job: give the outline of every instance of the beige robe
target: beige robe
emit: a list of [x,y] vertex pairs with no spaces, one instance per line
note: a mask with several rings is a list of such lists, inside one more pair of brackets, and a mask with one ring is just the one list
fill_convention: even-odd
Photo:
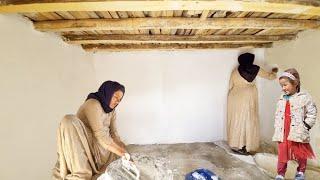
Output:
[[107,165],[118,158],[117,155],[107,150],[109,144],[120,142],[119,136],[117,132],[115,122],[116,116],[115,112],[105,113],[97,100],[93,99],[89,99],[80,107],[76,115],[66,115],[62,120],[58,129],[57,137],[58,155],[58,159],[55,167],[53,170],[53,180],[89,180],[97,178],[97,176],[105,171]]
[[[259,147],[260,132],[259,128],[258,109],[258,94],[255,81],[251,82],[246,81],[240,74],[237,68],[235,68],[232,73],[230,78],[229,85],[228,102],[227,125],[227,137],[228,143],[231,148],[236,148],[240,149],[244,146],[246,146],[247,151],[256,151]],[[264,70],[261,67],[257,76],[271,80],[276,78],[276,73],[269,73]]]

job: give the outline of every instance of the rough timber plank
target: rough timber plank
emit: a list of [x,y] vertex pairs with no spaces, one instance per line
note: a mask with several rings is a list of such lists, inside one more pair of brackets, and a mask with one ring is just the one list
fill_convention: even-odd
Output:
[[23,12],[43,12],[66,11],[156,11],[179,10],[187,10],[200,11],[205,10],[238,11],[261,12],[286,13],[312,15],[320,15],[320,7],[319,9],[320,2],[316,0],[275,0],[253,1],[222,0],[214,0],[210,1],[206,0],[151,0],[153,1],[147,0],[134,1],[126,0],[91,0],[87,1],[71,0],[2,0],[0,3],[0,12],[22,13]]
[[82,46],[84,50],[93,52],[100,51],[126,51],[135,50],[133,51],[140,50],[182,50],[203,49],[209,49],[230,48],[240,48],[244,47],[257,48],[268,48],[272,46],[272,43],[247,43],[245,44],[108,44],[98,45],[94,44],[82,45]]
[[[159,29],[166,26],[166,29],[231,29],[235,28],[262,29],[318,29],[320,25],[320,21],[312,20],[304,20],[282,19],[251,18],[209,18],[200,22],[198,18],[184,18],[172,17],[168,18],[164,17],[160,17],[158,18],[137,18],[115,19],[97,19],[75,20],[67,20],[47,21],[35,22],[34,25],[37,30],[44,31],[79,31],[102,30],[125,30],[148,29]],[[160,32],[156,34],[160,34]]]
[[164,35],[94,35],[88,36],[90,35],[77,36],[69,35],[71,36],[66,35],[64,38],[67,43],[74,44],[96,44],[119,43],[176,43],[244,43],[253,42],[257,43],[278,41],[285,40],[291,40],[296,37],[292,35],[272,36],[263,36],[241,35],[230,35],[226,36],[210,35],[205,36],[201,35],[189,36]]

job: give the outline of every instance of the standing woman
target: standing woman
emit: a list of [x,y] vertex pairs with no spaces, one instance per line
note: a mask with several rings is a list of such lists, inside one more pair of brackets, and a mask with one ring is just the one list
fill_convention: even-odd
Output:
[[97,92],[89,94],[85,102],[80,107],[76,115],[66,115],[62,120],[58,129],[57,139],[58,153],[58,159],[55,167],[53,170],[53,179],[56,180],[88,180],[95,179],[99,174],[103,173],[109,164],[120,156],[124,156],[125,152],[125,146],[118,135],[115,123],[116,119],[115,109],[122,99],[125,92],[124,86],[115,81],[107,81],[102,84]]
[[256,76],[272,80],[276,78],[276,72],[279,70],[275,67],[272,71],[274,72],[267,72],[258,66],[253,64],[254,60],[254,54],[248,53],[243,53],[238,58],[239,66],[233,70],[229,82],[228,103],[227,126],[227,137],[228,143],[232,150],[240,154],[246,155],[250,153],[247,152],[254,152],[258,150],[259,146],[260,135],[258,113],[258,92],[256,86],[255,80]]

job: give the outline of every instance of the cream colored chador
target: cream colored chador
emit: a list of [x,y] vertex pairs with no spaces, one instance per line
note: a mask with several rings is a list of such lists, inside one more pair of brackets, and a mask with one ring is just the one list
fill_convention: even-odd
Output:
[[58,151],[58,159],[55,167],[53,170],[53,180],[76,180],[90,180],[95,178],[105,171],[106,167],[120,156],[124,156],[125,152],[125,147],[117,132],[115,107],[119,104],[123,96],[124,90],[123,86],[116,82],[111,81],[107,81],[100,87],[98,92],[89,94],[88,98],[79,109],[76,115],[66,115],[62,120],[58,129],[57,139]]
[[252,54],[246,53],[239,56],[239,61],[240,65],[232,72],[229,83],[228,104],[227,108],[228,112],[227,117],[227,138],[229,146],[235,150],[244,149],[249,152],[253,151],[257,151],[259,147],[260,133],[259,129],[258,108],[258,94],[255,81],[256,76],[272,80],[276,78],[276,72],[268,72],[257,66],[253,65],[254,55]]

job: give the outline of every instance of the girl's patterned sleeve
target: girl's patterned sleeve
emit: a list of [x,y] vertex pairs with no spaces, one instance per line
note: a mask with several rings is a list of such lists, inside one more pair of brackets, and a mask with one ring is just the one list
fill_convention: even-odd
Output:
[[312,99],[310,95],[308,95],[307,100],[307,102],[305,106],[305,120],[304,118],[305,123],[311,127],[309,128],[312,128],[316,122],[317,114],[317,108],[315,103]]

